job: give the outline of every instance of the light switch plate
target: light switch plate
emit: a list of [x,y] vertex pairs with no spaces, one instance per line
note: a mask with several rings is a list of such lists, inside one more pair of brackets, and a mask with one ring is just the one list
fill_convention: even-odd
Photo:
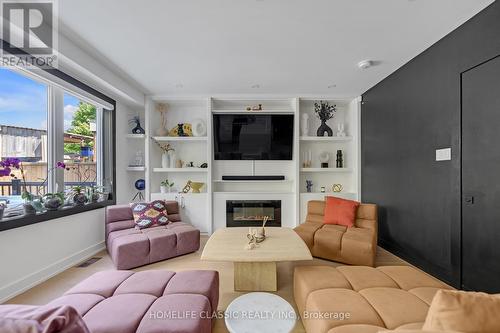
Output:
[[436,158],[435,156],[436,161],[446,161],[451,160],[451,148],[445,148],[441,149],[436,149]]

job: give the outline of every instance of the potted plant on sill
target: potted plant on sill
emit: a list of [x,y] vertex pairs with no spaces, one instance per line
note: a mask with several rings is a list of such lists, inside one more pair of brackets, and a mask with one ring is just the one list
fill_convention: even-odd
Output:
[[71,197],[73,202],[76,206],[81,206],[87,203],[88,199],[86,195],[85,194],[85,187],[78,185],[71,187],[70,194]]
[[[27,215],[32,215],[36,214],[37,210],[41,208],[41,202],[35,202],[36,197],[31,193],[27,191],[27,185],[25,173],[23,166],[19,158],[6,158],[0,162],[0,177],[11,177],[12,181],[21,181],[22,187],[21,198],[25,200],[23,204],[24,214]],[[21,175],[21,180],[13,173],[13,169],[19,170]]]
[[160,192],[163,193],[170,193],[173,186],[174,186],[174,182],[170,182],[168,181],[170,180],[166,179],[160,183]]
[[44,206],[48,211],[55,211],[59,209],[64,203],[65,197],[64,198],[64,193],[60,192],[56,192],[54,193],[48,193],[43,196],[42,199]]

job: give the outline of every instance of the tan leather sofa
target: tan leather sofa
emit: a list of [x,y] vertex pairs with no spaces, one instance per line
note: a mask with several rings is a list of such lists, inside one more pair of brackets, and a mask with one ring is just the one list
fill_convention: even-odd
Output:
[[374,266],[377,244],[377,232],[378,228],[377,219],[377,206],[373,204],[362,204],[358,207],[356,219],[354,227],[348,228],[344,226],[336,225],[323,224],[324,215],[325,201],[318,200],[308,201],[308,209],[306,221],[294,229],[307,245],[313,256],[349,264],[358,265]]
[[436,279],[410,266],[384,266],[375,268],[363,266],[341,266],[336,268],[329,266],[300,266],[295,268],[294,277],[294,297],[303,323],[308,333],[375,333],[386,330],[421,330],[431,302],[436,292],[440,289],[450,289],[450,287]]

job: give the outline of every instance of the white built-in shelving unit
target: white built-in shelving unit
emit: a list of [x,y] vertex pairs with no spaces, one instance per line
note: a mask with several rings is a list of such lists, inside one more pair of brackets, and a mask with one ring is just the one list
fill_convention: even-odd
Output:
[[[285,98],[209,97],[189,97],[151,96],[146,99],[145,172],[147,199],[168,199],[178,201],[182,207],[181,212],[184,219],[198,227],[202,232],[211,233],[216,229],[225,226],[225,210],[226,200],[282,200],[282,226],[293,227],[304,221],[308,200],[321,199],[326,195],[332,195],[359,200],[360,173],[359,168],[359,107],[360,99],[339,99],[327,97],[304,98],[296,97]],[[293,160],[285,161],[222,161],[213,159],[212,115],[221,113],[294,114],[294,123]],[[166,115],[168,131],[179,123],[190,123],[196,119],[201,119],[207,125],[207,135],[202,137],[181,137],[157,136],[156,131],[160,122],[160,114],[155,111],[158,103],[168,103],[168,110]],[[314,101],[327,101],[338,106],[335,117],[328,122],[335,134],[331,137],[316,137],[316,130],[320,124],[314,113]],[[175,150],[176,158],[186,162],[193,162],[196,168],[161,168],[161,151],[151,138],[161,142],[168,142]],[[286,180],[272,181],[234,181],[222,180],[222,175],[284,175]],[[201,193],[180,193],[188,180],[205,183]],[[173,193],[160,193],[160,182],[166,179],[175,183]],[[309,113],[309,133],[301,133],[300,129],[303,113]],[[326,151],[330,156],[328,168],[321,168],[318,155]],[[342,150],[344,157],[344,168],[335,168],[336,150]],[[310,168],[303,168],[304,153],[310,151],[312,156],[312,164]],[[341,121],[345,126],[346,137],[336,137],[337,125]],[[246,111],[247,106],[262,104],[263,111]],[[332,192],[332,184],[342,184],[343,190],[337,194]],[[312,180],[313,184],[312,192],[306,192],[306,180]],[[198,168],[202,163],[207,163],[207,168]],[[321,192],[321,187],[325,187],[325,193]]]

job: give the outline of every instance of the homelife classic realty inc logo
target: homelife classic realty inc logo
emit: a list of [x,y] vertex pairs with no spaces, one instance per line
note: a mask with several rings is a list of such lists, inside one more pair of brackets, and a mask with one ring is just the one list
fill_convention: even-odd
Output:
[[56,52],[58,45],[58,29],[57,0],[0,0],[1,14],[1,35],[0,66],[6,67],[49,68],[57,68],[57,57]]

